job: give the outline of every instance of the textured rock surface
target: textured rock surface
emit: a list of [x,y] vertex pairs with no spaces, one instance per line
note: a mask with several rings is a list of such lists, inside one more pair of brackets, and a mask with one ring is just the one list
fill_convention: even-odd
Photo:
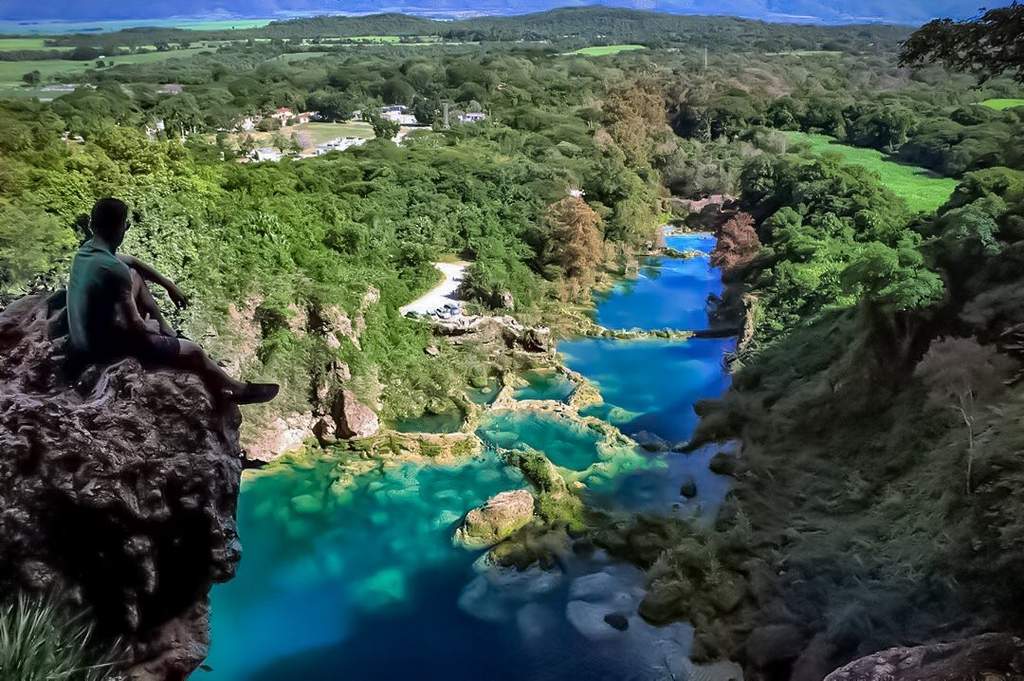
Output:
[[357,437],[370,437],[378,432],[380,425],[377,415],[369,408],[359,402],[350,390],[343,389],[338,393],[333,406],[331,415],[335,425],[336,434],[337,438],[346,439]]
[[1024,678],[1024,639],[1006,634],[992,633],[954,642],[925,645],[916,647],[896,647],[861,658],[829,674],[824,681],[1018,681]]
[[59,329],[44,297],[17,300],[0,314],[0,557],[0,593],[14,589],[57,590],[92,610],[103,634],[123,637],[135,655],[134,679],[183,679],[203,660],[208,644],[207,595],[212,583],[232,578],[241,553],[234,521],[241,466],[237,429],[241,419],[237,406],[215,404],[201,382],[192,375],[165,370],[146,370],[133,358],[106,368],[88,367],[73,386],[66,381],[60,359],[66,339],[48,339],[48,328]]
[[533,516],[534,500],[532,494],[527,490],[514,490],[500,493],[491,498],[481,507],[469,511],[461,527],[456,530],[454,541],[467,548],[484,548],[495,545],[527,524]]

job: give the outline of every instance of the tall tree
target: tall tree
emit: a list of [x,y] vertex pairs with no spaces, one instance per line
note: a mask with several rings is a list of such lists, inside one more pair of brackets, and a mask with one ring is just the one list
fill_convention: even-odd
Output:
[[958,22],[948,19],[934,20],[916,31],[903,45],[900,60],[901,66],[917,66],[929,63],[942,63],[949,68],[974,74],[983,81],[1005,72],[1013,72],[1016,80],[1024,83],[1024,5],[1015,1],[1010,6],[990,10],[976,20]]
[[596,268],[603,258],[603,242],[600,230],[601,218],[580,196],[571,195],[549,206],[545,214],[545,221],[549,231],[545,252],[547,263],[556,265],[560,268],[565,279],[567,296],[574,299],[584,292],[593,281]]
[[929,399],[936,404],[949,407],[963,423],[966,430],[968,445],[966,467],[966,490],[969,495],[972,490],[973,465],[976,453],[976,424],[979,413],[979,402],[998,394],[1004,390],[1003,380],[1010,372],[1013,361],[997,352],[993,346],[982,346],[974,339],[943,338],[934,342],[914,372],[929,389]]

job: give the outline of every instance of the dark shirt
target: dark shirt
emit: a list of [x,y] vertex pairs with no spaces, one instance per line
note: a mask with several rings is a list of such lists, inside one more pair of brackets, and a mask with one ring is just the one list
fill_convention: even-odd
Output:
[[124,292],[132,287],[130,269],[110,251],[92,240],[87,240],[79,249],[73,260],[67,291],[67,307],[71,344],[74,351],[84,354],[98,353],[115,340],[113,336],[118,334],[117,320],[119,303],[124,297]]

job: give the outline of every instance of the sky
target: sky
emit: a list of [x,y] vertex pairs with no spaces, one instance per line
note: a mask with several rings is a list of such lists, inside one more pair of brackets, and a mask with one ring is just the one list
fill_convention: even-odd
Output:
[[[281,18],[303,14],[372,13],[393,11],[439,17],[481,14],[517,14],[573,5],[593,4],[585,0],[58,0],[0,0],[0,21],[60,21],[146,19],[162,19],[174,17],[232,17]],[[982,3],[989,7],[1010,4],[1006,1],[987,2],[983,0],[605,0],[602,4],[683,14],[722,14],[778,21],[845,23],[880,21],[919,24],[935,17],[969,18],[979,13]]]

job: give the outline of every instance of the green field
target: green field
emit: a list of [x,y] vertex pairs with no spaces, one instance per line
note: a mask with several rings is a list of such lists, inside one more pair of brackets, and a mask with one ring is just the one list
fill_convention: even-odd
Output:
[[811,151],[818,154],[838,154],[845,163],[861,166],[877,173],[885,186],[904,199],[913,211],[933,211],[947,201],[958,183],[955,179],[938,176],[925,169],[895,162],[877,150],[850,146],[837,143],[833,138],[824,135],[785,131],[785,135],[793,142],[809,144]]
[[574,54],[588,56],[606,56],[628,51],[641,50],[647,49],[644,45],[634,44],[616,44],[618,45],[597,46],[582,48],[571,53]]
[[[0,86],[22,85],[22,75],[38,70],[45,83],[58,74],[67,74],[71,77],[95,66],[95,61],[75,61],[59,59],[47,60],[21,61],[14,62],[0,61]],[[187,49],[108,57],[104,58],[104,62],[114,62],[115,65],[157,62],[171,59],[191,56],[206,49],[201,47]]]
[[0,51],[40,50],[69,50],[72,48],[51,47],[45,46],[43,38],[0,38]]
[[837,56],[843,54],[841,51],[827,50],[791,50],[793,51],[777,52],[773,52],[765,53],[766,56],[793,56],[804,57],[827,56]]
[[320,51],[307,51],[309,52],[293,53],[288,53],[277,56],[270,60],[288,63],[292,63],[323,56],[330,54],[332,52]]
[[1024,106],[1024,99],[1004,98],[998,98],[994,99],[990,99],[980,102],[981,105],[995,110],[1002,111],[1011,108]]

